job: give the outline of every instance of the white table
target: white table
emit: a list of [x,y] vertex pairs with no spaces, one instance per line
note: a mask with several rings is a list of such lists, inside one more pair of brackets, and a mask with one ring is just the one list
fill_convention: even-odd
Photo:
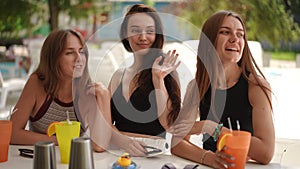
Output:
[[[194,164],[196,163],[172,155],[166,154],[162,154],[164,155],[159,155],[154,157],[148,158],[136,157],[132,157],[132,160],[141,166],[142,169],[160,169],[166,163],[172,163],[179,169],[183,169],[185,165],[190,164]],[[33,146],[23,146],[11,145],[9,151],[9,158],[7,162],[0,163],[0,169],[33,169],[33,159],[23,157],[19,156],[18,148],[26,148],[33,149]],[[107,152],[102,153],[93,153],[94,159],[95,169],[109,169],[112,164],[117,158],[117,156]],[[246,165],[246,169],[280,169],[282,168],[279,163],[273,162],[268,165],[261,165],[249,162]],[[59,149],[56,145],[56,155],[57,169],[68,169],[68,164],[64,164],[60,163]],[[204,169],[210,169],[206,166],[201,165],[197,168]],[[289,167],[285,169],[290,169]]]

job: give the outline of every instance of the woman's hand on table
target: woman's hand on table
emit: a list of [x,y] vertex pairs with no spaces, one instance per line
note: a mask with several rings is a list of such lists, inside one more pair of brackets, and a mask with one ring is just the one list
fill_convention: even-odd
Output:
[[227,169],[227,165],[228,166],[234,167],[236,165],[233,163],[227,162],[227,160],[234,160],[234,157],[231,156],[225,153],[224,152],[225,148],[226,149],[226,145],[222,150],[223,151],[216,151],[216,153],[211,152],[206,155],[205,159],[203,159],[204,164],[212,167],[216,169]]
[[147,155],[145,154],[147,150],[144,148],[145,144],[143,142],[135,140],[129,138],[127,141],[128,142],[124,145],[125,146],[120,148],[122,148],[128,153],[132,156],[138,156],[143,157]]

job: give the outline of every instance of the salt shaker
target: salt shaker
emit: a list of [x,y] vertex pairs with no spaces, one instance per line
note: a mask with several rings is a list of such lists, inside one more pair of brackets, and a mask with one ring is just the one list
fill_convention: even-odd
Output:
[[69,169],[94,169],[93,151],[92,150],[91,142],[90,138],[86,137],[78,137],[80,138],[76,138],[72,139],[71,146]]
[[33,169],[56,169],[56,159],[55,150],[55,146],[54,142],[48,141],[39,141],[41,142],[36,142],[34,146],[34,157],[33,164],[34,162]]

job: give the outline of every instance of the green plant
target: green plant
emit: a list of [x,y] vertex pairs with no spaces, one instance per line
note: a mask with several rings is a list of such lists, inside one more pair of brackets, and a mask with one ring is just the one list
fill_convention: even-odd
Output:
[[296,52],[290,51],[275,51],[277,52],[272,52],[271,54],[271,58],[277,60],[282,60],[295,61],[296,59]]

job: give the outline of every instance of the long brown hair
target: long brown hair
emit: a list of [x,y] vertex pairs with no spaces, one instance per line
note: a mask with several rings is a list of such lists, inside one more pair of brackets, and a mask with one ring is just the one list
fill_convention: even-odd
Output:
[[[59,88],[60,88],[60,81],[62,73],[59,62],[66,45],[67,36],[71,34],[77,37],[80,41],[83,47],[85,53],[86,59],[86,63],[88,63],[88,51],[83,38],[81,34],[74,30],[70,29],[64,30],[55,30],[50,33],[45,40],[42,47],[40,55],[40,61],[38,67],[34,73],[36,73],[43,84],[46,93],[52,96],[56,96]],[[73,80],[78,84],[73,86],[79,89],[85,86],[91,81],[88,70],[88,64],[86,64],[85,69],[82,76]]]
[[[148,82],[152,82],[152,66],[155,59],[160,56],[163,55],[162,50],[164,42],[164,37],[162,24],[159,16],[156,10],[149,6],[142,4],[136,4],[131,7],[126,14],[124,19],[121,25],[120,32],[120,37],[123,45],[128,52],[133,52],[128,40],[127,39],[127,31],[128,21],[130,17],[134,14],[139,13],[144,13],[150,16],[154,20],[155,24],[155,30],[156,34],[155,36],[156,38],[149,51],[143,58],[143,67],[142,65],[143,70],[134,77],[133,82],[137,81],[136,82],[136,86],[140,87],[141,90],[149,93],[153,85]],[[178,72],[174,71],[167,75],[164,80],[169,97],[168,102],[171,101],[171,106],[172,108],[168,116],[168,124],[169,126],[174,123],[174,122],[178,116],[180,110],[181,100],[181,94],[179,84]]]
[[[211,105],[214,105],[214,99],[217,83],[217,78],[221,68],[217,66],[221,64],[220,63],[218,56],[215,50],[218,32],[221,25],[225,17],[230,16],[234,17],[239,20],[243,27],[244,31],[244,36],[245,44],[241,59],[237,62],[242,71],[242,75],[251,83],[256,83],[263,91],[267,97],[272,109],[271,97],[270,99],[267,93],[267,90],[271,91],[263,85],[259,79],[259,75],[265,79],[265,77],[260,69],[256,63],[250,51],[247,40],[245,24],[239,15],[233,12],[229,11],[218,11],[209,18],[203,25],[199,43],[198,48],[197,61],[196,82],[199,89],[200,101],[203,99],[206,92],[211,86]],[[252,82],[247,75],[251,73],[255,79],[256,82]],[[215,112],[213,111],[213,112],[215,116]]]

